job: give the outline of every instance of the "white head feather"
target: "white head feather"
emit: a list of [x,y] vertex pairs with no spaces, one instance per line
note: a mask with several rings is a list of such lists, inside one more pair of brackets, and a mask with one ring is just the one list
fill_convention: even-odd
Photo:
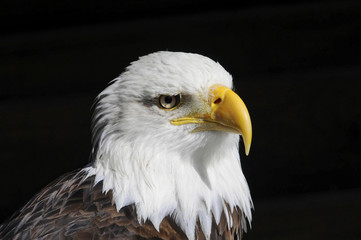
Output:
[[[226,207],[225,202],[232,208],[238,206],[243,212],[243,224],[245,228],[246,218],[250,221],[252,204],[248,186],[241,169],[238,147],[240,135],[216,131],[190,132],[195,128],[195,124],[188,124],[177,126],[170,124],[171,119],[187,115],[195,108],[207,108],[209,88],[216,83],[232,88],[232,77],[221,65],[201,55],[175,52],[158,52],[142,57],[133,63],[99,95],[93,119],[94,167],[87,168],[89,175],[96,175],[96,182],[103,181],[103,191],[112,190],[115,204],[118,210],[127,205],[134,203],[139,222],[149,219],[157,230],[164,217],[172,216],[190,240],[194,238],[195,226],[198,218],[206,238],[210,238],[212,215],[218,224],[222,212]],[[190,97],[191,104],[185,104],[172,111],[167,111],[152,103],[160,94],[176,95],[181,94]],[[230,227],[233,222],[228,221]]]

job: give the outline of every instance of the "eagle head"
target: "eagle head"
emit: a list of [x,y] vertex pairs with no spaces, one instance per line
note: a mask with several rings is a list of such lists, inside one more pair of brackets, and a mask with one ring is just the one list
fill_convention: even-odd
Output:
[[[232,91],[232,77],[221,65],[206,57],[196,54],[163,51],[147,55],[134,62],[99,95],[96,102],[92,125],[93,157],[94,166],[89,171],[89,175],[96,175],[96,182],[102,182],[104,192],[112,191],[115,204],[118,210],[127,205],[134,204],[139,222],[150,220],[157,230],[163,219],[168,216],[172,217],[190,239],[194,238],[195,227],[198,223],[207,239],[211,233],[212,222],[219,223],[222,213],[226,215],[236,207],[242,211],[242,224],[246,225],[246,219],[251,220],[252,202],[246,180],[242,172],[238,150],[239,136],[242,136],[246,154],[248,155],[252,137],[251,121],[246,106],[238,95]],[[227,227],[232,227],[232,218],[227,218]]]

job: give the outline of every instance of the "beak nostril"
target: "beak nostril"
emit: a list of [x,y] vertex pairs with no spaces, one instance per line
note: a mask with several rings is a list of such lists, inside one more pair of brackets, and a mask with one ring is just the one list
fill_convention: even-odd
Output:
[[218,104],[222,101],[221,98],[217,98],[214,102],[214,104]]

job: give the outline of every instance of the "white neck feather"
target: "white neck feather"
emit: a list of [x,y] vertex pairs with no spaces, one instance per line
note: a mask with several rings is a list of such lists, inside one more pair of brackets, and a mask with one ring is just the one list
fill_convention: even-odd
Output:
[[[220,141],[209,141],[210,144],[205,144],[196,151],[172,151],[161,146],[155,148],[153,144],[149,147],[140,143],[112,139],[103,144],[103,150],[93,167],[88,168],[88,176],[96,175],[96,183],[103,181],[103,192],[112,191],[115,204],[118,210],[127,205],[134,204],[136,208],[139,223],[149,219],[158,231],[162,220],[167,216],[172,216],[176,222],[186,234],[189,239],[194,239],[195,226],[198,219],[201,224],[202,230],[208,240],[210,236],[212,223],[212,217],[219,223],[222,211],[227,215],[226,203],[232,208],[238,206],[244,214],[242,222],[244,229],[246,228],[246,218],[251,222],[251,214],[252,202],[247,183],[241,169],[238,148],[239,136],[231,134],[216,132],[208,132],[213,137],[217,137]],[[221,147],[215,147],[211,143],[221,143]],[[228,218],[228,226],[232,227],[232,221]]]

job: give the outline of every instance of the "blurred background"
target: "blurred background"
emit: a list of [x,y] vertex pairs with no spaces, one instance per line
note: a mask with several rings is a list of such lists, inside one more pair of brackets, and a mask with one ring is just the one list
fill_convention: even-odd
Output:
[[205,55],[221,63],[233,76],[237,92],[245,102],[250,112],[253,123],[254,135],[250,156],[246,157],[241,149],[242,166],[250,186],[255,206],[252,227],[244,236],[245,240],[264,239],[361,239],[361,2],[357,1],[247,1],[240,3],[225,0],[213,3],[201,0],[109,1],[8,1],[0,2],[0,165],[0,223],[7,218],[47,184],[64,173],[84,166],[89,162],[91,106],[96,95],[130,63],[142,55],[161,50],[193,52]]

